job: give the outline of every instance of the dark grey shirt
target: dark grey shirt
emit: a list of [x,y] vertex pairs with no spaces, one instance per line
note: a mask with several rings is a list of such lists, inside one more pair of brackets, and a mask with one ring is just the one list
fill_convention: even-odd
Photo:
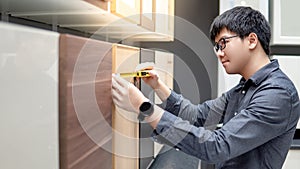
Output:
[[[283,164],[290,146],[296,127],[300,112],[299,98],[296,90],[290,79],[279,69],[279,65],[277,60],[272,60],[272,62],[259,70],[252,77],[246,81],[242,78],[239,84],[218,98],[202,103],[204,104],[194,105],[173,91],[165,103],[165,112],[152,135],[154,140],[158,142],[171,145],[186,153],[197,157],[202,160],[216,164],[216,168],[229,169],[280,169]],[[216,128],[216,124],[220,124],[224,124],[220,128]]]

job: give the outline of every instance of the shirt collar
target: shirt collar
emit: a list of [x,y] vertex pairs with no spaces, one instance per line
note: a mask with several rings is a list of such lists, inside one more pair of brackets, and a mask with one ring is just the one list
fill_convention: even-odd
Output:
[[247,90],[250,86],[251,84],[255,84],[256,86],[260,84],[270,73],[279,68],[279,64],[277,59],[272,59],[271,62],[260,69],[246,81],[245,78],[242,77],[239,83],[239,84],[236,89],[239,90],[242,88]]
[[270,73],[278,69],[279,69],[279,64],[277,59],[273,59],[272,61],[271,59],[271,62],[260,69],[252,76],[251,76],[249,80],[251,80],[255,85],[259,85]]

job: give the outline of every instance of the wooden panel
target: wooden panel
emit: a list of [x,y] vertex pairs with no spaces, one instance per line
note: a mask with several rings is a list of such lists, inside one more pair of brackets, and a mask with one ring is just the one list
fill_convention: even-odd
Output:
[[[139,136],[138,132],[139,130],[139,126],[136,113],[126,111],[116,108],[113,112],[113,126],[114,130],[113,141],[113,150],[114,154],[113,161],[113,168],[118,169],[138,169],[138,162],[139,150],[138,146]],[[133,47],[118,45],[114,45],[113,50],[113,73],[129,72],[133,72],[135,68],[139,63],[139,49]],[[126,79],[129,81],[132,79],[128,78]]]
[[173,41],[174,39],[174,35],[175,15],[174,17],[175,1],[173,0],[153,0],[153,5],[155,5],[153,9],[154,13],[153,12],[154,16],[153,15],[150,21],[149,17],[145,17],[145,15],[141,14],[141,18],[142,22],[141,25],[149,30],[153,30],[153,33],[149,34],[137,34],[129,38],[131,39],[128,40],[137,41]]
[[108,10],[109,5],[108,2],[110,0],[83,0],[90,3],[104,10]]
[[136,24],[140,24],[140,8],[141,0],[112,0],[111,3],[111,12],[116,15],[122,17],[122,19],[125,19],[132,22]]
[[156,0],[141,0],[141,20],[140,22],[142,27],[146,28],[146,29],[154,32],[155,30],[155,22],[156,4]]
[[112,136],[111,123],[111,107],[112,103],[111,94],[111,44],[104,42],[77,37],[69,35],[61,35],[59,45],[60,49],[59,68],[59,112],[60,162],[60,169],[77,169],[86,168],[84,169],[108,168],[112,168],[112,154],[108,152],[111,150],[111,140]]

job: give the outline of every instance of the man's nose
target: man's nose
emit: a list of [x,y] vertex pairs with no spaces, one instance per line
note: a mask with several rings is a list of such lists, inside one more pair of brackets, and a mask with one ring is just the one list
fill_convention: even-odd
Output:
[[216,56],[220,58],[224,56],[224,52],[220,49],[217,51],[215,51],[216,55]]

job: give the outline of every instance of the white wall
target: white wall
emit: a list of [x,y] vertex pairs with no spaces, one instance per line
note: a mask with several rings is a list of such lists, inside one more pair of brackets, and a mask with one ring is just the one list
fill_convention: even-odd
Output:
[[289,150],[286,161],[285,162],[282,168],[283,169],[292,169],[299,168],[300,162],[300,151],[298,150]]
[[0,86],[0,131],[1,135],[0,144],[0,169],[55,169],[59,168],[58,129],[58,40],[59,34],[42,30],[0,22],[0,77],[1,81]]
[[[299,95],[300,93],[300,75],[299,77],[300,70],[300,66],[299,68],[300,62],[300,56],[282,56],[276,55],[278,56],[273,56],[274,59],[278,59],[278,60],[280,67],[283,71],[293,82],[298,92]],[[300,129],[300,122],[298,122],[297,128]]]
[[[220,0],[219,3],[219,12],[220,14],[236,6],[249,6],[255,9],[260,11],[265,17],[268,21],[269,17],[269,2],[266,0]],[[218,61],[218,96],[227,91],[236,85],[237,85],[241,77],[240,75],[228,75],[225,71],[222,65]]]

